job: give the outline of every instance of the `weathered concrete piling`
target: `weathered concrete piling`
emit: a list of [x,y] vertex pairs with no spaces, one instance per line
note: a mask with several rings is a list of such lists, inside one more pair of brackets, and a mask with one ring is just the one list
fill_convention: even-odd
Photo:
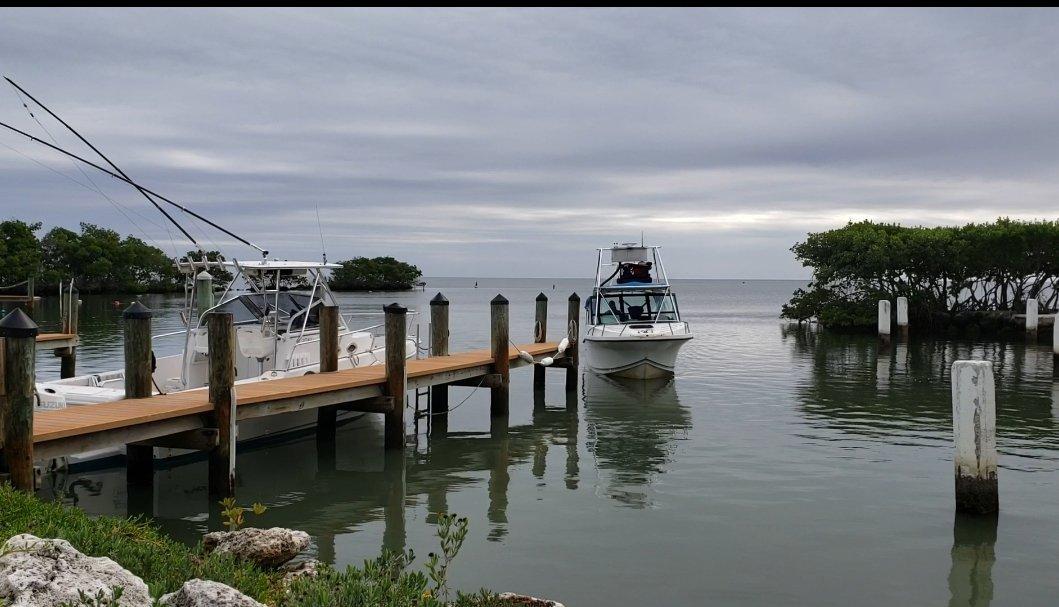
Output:
[[207,320],[209,363],[209,400],[212,405],[213,424],[217,431],[217,443],[209,452],[208,462],[209,492],[216,496],[234,496],[235,486],[235,392],[234,388],[235,374],[235,353],[236,341],[233,317],[231,313],[210,313]]
[[955,453],[954,459],[955,473],[955,495],[957,511],[975,514],[993,514],[999,511],[997,471],[995,386],[992,363],[987,361],[973,361],[963,360],[954,362],[952,369],[952,398]]
[[[123,311],[124,373],[125,398],[143,398],[152,396],[152,348],[151,333],[153,312],[137,300]],[[141,486],[149,486],[153,484],[153,446],[138,444],[126,444],[127,484]]]
[[[449,356],[449,301],[439,292],[430,301],[430,321],[431,325],[430,338],[430,356]],[[448,418],[448,400],[449,392],[447,384],[431,386],[430,407],[431,427],[443,431],[447,428]]]
[[891,345],[891,303],[887,300],[880,300],[878,303],[878,334],[880,347],[887,348]]
[[39,332],[37,324],[21,309],[16,308],[0,320],[0,336],[2,343],[2,375],[3,383],[0,387],[0,436],[3,442],[3,467],[8,474],[12,485],[18,490],[31,492],[35,489],[33,433],[33,409],[35,394],[35,362],[36,338]]
[[902,339],[907,339],[909,335],[909,318],[908,301],[907,297],[902,296],[897,298],[896,303],[896,318],[899,334]]
[[1026,301],[1026,331],[1028,339],[1037,339],[1039,320],[1039,304],[1037,298],[1028,298]]

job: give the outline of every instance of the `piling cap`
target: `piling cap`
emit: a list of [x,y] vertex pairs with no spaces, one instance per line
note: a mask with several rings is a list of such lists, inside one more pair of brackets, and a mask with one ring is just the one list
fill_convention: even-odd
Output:
[[568,300],[571,301],[579,301],[580,299],[579,295],[575,292],[569,296]]
[[26,338],[31,337],[35,338],[39,332],[38,326],[22,309],[16,308],[0,320],[0,337],[11,338]]
[[208,271],[204,270],[196,275],[196,280],[212,280],[213,277]]
[[498,294],[490,301],[491,305],[508,305],[508,301],[502,294]]
[[548,299],[546,295],[542,292],[541,291],[535,299],[537,301],[547,301]]
[[154,313],[148,308],[138,301],[134,301],[130,306],[123,311],[122,315],[124,319],[151,319]]
[[430,301],[430,306],[449,306],[449,300],[439,291]]
[[396,314],[405,314],[408,309],[395,302],[382,307],[385,313]]

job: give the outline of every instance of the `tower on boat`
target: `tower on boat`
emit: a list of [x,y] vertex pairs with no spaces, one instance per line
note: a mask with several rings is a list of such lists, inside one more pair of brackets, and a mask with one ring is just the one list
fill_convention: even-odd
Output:
[[671,376],[674,372],[678,350],[693,336],[688,323],[681,320],[679,306],[661,258],[660,247],[629,243],[598,249],[595,288],[586,302],[586,333],[583,340],[586,345],[588,366],[595,372],[620,377],[643,379]]

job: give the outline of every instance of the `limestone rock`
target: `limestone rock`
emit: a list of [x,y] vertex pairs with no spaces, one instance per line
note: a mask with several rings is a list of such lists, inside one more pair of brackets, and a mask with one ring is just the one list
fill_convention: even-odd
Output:
[[498,598],[506,602],[511,605],[524,605],[527,607],[565,607],[562,603],[546,599],[542,599],[534,597],[508,592],[498,594]]
[[251,528],[229,531],[208,533],[204,536],[203,545],[207,552],[214,552],[222,554],[231,554],[237,558],[254,563],[267,568],[280,566],[295,557],[310,545],[310,537],[306,532],[275,527],[269,529]]
[[101,591],[104,598],[111,599],[116,588],[121,588],[120,606],[125,607],[148,607],[152,604],[148,587],[142,580],[108,557],[90,557],[76,550],[68,541],[60,539],[42,539],[29,534],[15,535],[4,544],[0,558],[0,603],[12,607],[56,607],[64,603],[80,604],[79,590],[94,598]]
[[319,561],[314,558],[296,563],[289,563],[281,568],[284,573],[282,580],[284,586],[288,585],[295,580],[303,577],[312,578],[317,577],[323,564]]
[[159,600],[160,607],[265,607],[264,605],[233,588],[222,583],[199,579],[194,579],[184,583],[178,591],[164,595]]

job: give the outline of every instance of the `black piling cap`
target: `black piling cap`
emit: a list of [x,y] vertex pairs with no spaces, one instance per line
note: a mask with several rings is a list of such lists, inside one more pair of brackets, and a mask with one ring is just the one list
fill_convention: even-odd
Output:
[[148,308],[138,301],[134,301],[130,306],[122,312],[123,319],[151,319],[154,313]]
[[502,294],[498,294],[490,301],[491,305],[508,305],[508,301]]
[[35,338],[39,332],[38,326],[24,311],[19,308],[15,308],[2,319],[0,319],[0,337],[11,338]]
[[430,305],[433,306],[439,305],[442,306],[449,306],[449,300],[439,291],[430,301]]
[[568,297],[569,301],[579,301],[580,299],[579,295],[575,292]]
[[403,307],[398,303],[395,302],[384,306],[383,307],[384,312],[388,314],[404,314],[407,312],[407,308]]
[[547,301],[548,299],[546,295],[542,292],[537,295],[535,299],[537,301]]

